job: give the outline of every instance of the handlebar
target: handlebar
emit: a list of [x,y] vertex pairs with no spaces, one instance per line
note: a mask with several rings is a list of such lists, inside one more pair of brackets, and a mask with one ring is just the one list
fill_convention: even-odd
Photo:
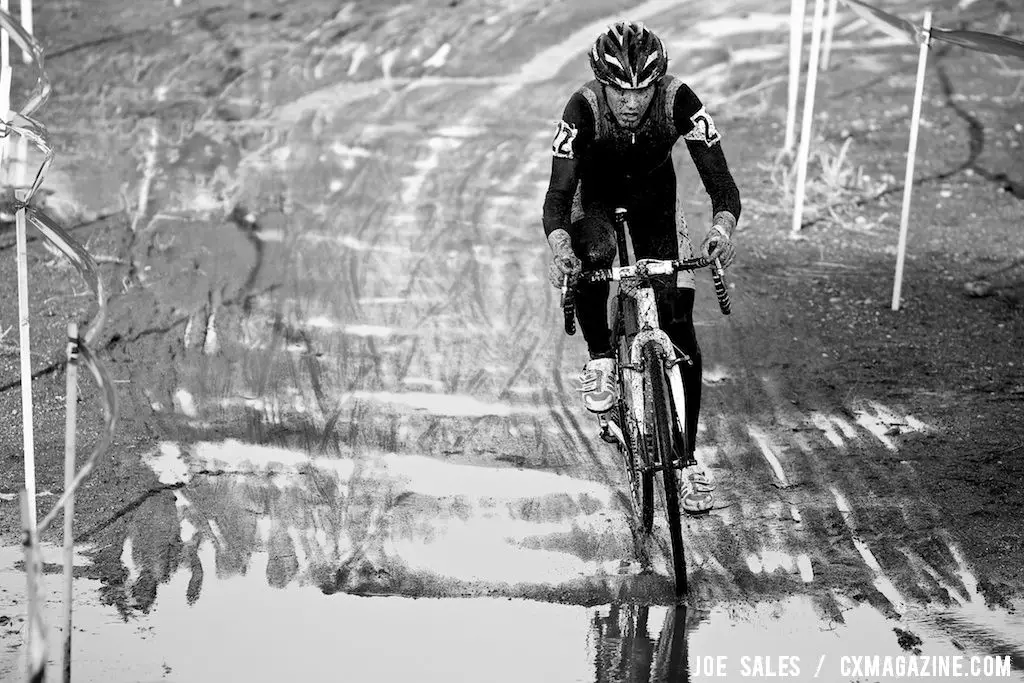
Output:
[[642,279],[653,276],[661,276],[672,275],[681,271],[695,270],[711,265],[711,260],[705,257],[698,257],[693,259],[679,260],[642,259],[633,265],[607,268],[583,272],[578,277],[577,282],[598,282],[619,281],[633,278]]
[[727,315],[731,314],[731,301],[724,277],[724,270],[717,258],[713,260],[703,256],[698,258],[669,260],[643,259],[632,265],[593,270],[580,273],[570,285],[568,275],[563,279],[561,300],[564,316],[564,326],[566,334],[571,335],[575,334],[575,287],[580,283],[591,283],[630,280],[644,280],[652,276],[662,276],[671,275],[683,271],[695,270],[710,266],[716,294],[722,314]]

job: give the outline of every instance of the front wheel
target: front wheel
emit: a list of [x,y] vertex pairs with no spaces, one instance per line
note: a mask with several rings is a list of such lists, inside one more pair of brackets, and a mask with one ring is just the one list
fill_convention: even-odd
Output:
[[[654,473],[651,460],[651,453],[644,443],[633,437],[638,432],[628,422],[634,419],[625,401],[620,401],[618,405],[617,417],[625,439],[629,447],[620,450],[626,463],[634,509],[639,513],[640,529],[644,534],[650,534],[653,527],[654,495]],[[620,391],[625,390],[620,386]]]
[[658,344],[650,343],[643,348],[645,411],[651,462],[661,470],[665,496],[665,504],[672,555],[672,563],[677,598],[688,591],[677,478],[674,461],[675,457],[673,418],[668,382],[666,374],[664,349]]
[[[628,474],[634,508],[639,515],[640,529],[643,534],[650,534],[653,528],[654,500],[654,471],[651,460],[651,452],[641,437],[630,402],[624,398],[618,402],[616,416],[624,436],[627,446],[622,452]],[[615,321],[614,335],[620,366],[628,362],[633,330],[627,329],[630,321],[636,319],[635,302],[627,296],[617,295],[610,298],[610,320]],[[626,384],[624,373],[621,369],[618,376],[620,397],[632,396]],[[621,316],[620,306],[623,310]]]

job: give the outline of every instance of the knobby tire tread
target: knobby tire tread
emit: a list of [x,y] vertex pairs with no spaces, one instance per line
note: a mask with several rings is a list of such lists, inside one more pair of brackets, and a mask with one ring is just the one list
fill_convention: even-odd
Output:
[[[639,514],[641,531],[645,534],[650,534],[653,529],[654,513],[654,473],[652,469],[651,455],[645,443],[637,443],[631,423],[633,419],[632,408],[624,399],[618,402],[618,415],[619,423],[631,451],[624,452],[631,491],[631,496]],[[627,297],[622,298],[618,294],[610,297],[609,319],[615,322],[615,344],[619,351],[619,360],[620,368],[629,362],[630,330],[626,330],[628,316],[636,314],[628,308],[633,302]],[[628,396],[625,377],[620,370],[620,397]]]
[[652,449],[651,460],[662,465],[661,469],[665,495],[665,503],[672,555],[672,566],[677,597],[684,595],[687,589],[687,580],[677,477],[677,471],[674,466],[674,434],[671,403],[664,361],[664,351],[657,343],[651,343],[644,347],[642,356],[644,365],[646,396],[649,407],[647,414],[652,416],[647,428],[653,429],[651,443]]

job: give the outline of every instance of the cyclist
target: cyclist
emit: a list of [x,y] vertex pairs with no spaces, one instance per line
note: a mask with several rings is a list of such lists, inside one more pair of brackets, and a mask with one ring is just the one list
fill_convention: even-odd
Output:
[[[575,91],[565,107],[552,144],[552,172],[543,207],[543,226],[553,257],[548,273],[553,285],[561,287],[564,276],[575,277],[581,270],[612,267],[616,251],[613,210],[624,206],[629,212],[635,258],[692,258],[693,250],[677,196],[677,181],[672,159],[673,145],[682,137],[712,202],[713,223],[700,247],[702,252],[730,266],[735,254],[731,238],[741,211],[740,195],[722,150],[719,131],[697,95],[680,79],[667,73],[668,59],[662,40],[642,23],[620,21],[598,35],[588,57],[595,78]],[[683,447],[682,507],[692,515],[709,511],[713,503],[713,485],[693,456],[702,381],[701,356],[693,325],[694,273],[680,271],[675,283],[656,285],[660,323],[674,344],[694,361],[680,366],[688,397],[686,423],[691,439]],[[596,413],[608,411],[616,401],[615,361],[607,312],[609,283],[580,285],[576,297],[577,315],[590,357],[580,376],[584,407]]]

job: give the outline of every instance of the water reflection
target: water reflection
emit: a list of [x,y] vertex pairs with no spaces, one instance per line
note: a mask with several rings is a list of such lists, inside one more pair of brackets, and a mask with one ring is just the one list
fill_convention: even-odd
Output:
[[[497,680],[559,680],[619,683],[724,679],[707,673],[708,662],[727,661],[725,680],[740,680],[745,657],[778,671],[777,654],[798,657],[808,678],[823,653],[833,661],[852,648],[859,654],[902,654],[904,642],[895,629],[914,634],[927,654],[999,653],[1023,663],[1024,622],[1012,613],[986,607],[977,579],[955,555],[949,559],[917,541],[918,566],[931,568],[935,591],[913,590],[917,574],[893,574],[910,605],[897,614],[869,581],[843,584],[823,561],[812,582],[796,574],[748,570],[737,554],[727,566],[694,562],[694,582],[703,592],[688,608],[667,607],[672,589],[663,572],[640,575],[620,562],[635,555],[624,513],[613,486],[543,471],[471,465],[430,457],[367,450],[356,457],[325,457],[265,446],[209,442],[171,448],[151,462],[166,487],[132,502],[106,526],[86,533],[95,546],[93,575],[101,579],[103,601],[117,606],[125,621],[150,630],[171,652],[207,650],[212,660],[229,652],[286,650],[302,657],[309,676],[321,676],[326,655],[344,642],[346,657],[379,680],[462,681],[483,655],[468,655],[457,643],[475,641],[483,631],[537,659],[497,675]],[[382,631],[390,640],[449,660],[433,673],[370,657]],[[209,669],[178,663],[184,681],[210,680]],[[238,680],[267,680],[267,664],[253,660],[251,674]],[[266,622],[291,622],[288,632],[265,632]],[[872,574],[858,565],[849,570],[870,580]],[[945,592],[948,599],[928,601],[926,596]],[[552,665],[567,675],[552,678]],[[723,525],[722,539],[733,538]]]
[[[625,603],[614,603],[593,611],[590,626],[595,683],[684,683],[717,680],[769,680],[780,676],[793,681],[852,680],[847,674],[866,659],[930,661],[934,667],[954,666],[958,658],[967,672],[972,659],[988,661],[981,666],[1006,667],[1000,676],[975,676],[975,680],[1024,680],[1024,652],[1019,644],[1024,633],[1024,621],[1019,614],[979,606],[952,611],[920,609],[895,621],[864,604],[842,599],[842,615],[835,621],[828,619],[819,600],[796,596],[785,599],[745,605],[724,605],[708,610],[694,608]],[[937,668],[929,676],[930,680],[952,681],[958,679]],[[913,680],[916,676],[895,674],[885,680]]]
[[[326,457],[285,449],[229,441],[163,446],[159,454],[145,457],[167,486],[131,503],[106,526],[85,532],[83,540],[96,544],[97,578],[103,579],[107,598],[123,612],[148,611],[176,571],[190,574],[184,597],[189,605],[199,600],[211,575],[224,579],[259,572],[268,587],[315,586],[324,594],[342,593],[435,596],[500,595],[593,604],[626,601],[664,603],[672,598],[661,552],[652,553],[653,574],[628,561],[638,557],[621,490],[607,484],[538,470],[465,464],[433,457],[367,450],[351,457]],[[984,602],[976,577],[942,535],[926,529],[914,537],[872,538],[873,554],[860,562],[830,563],[836,526],[814,508],[807,508],[797,531],[807,535],[795,549],[813,552],[817,569],[812,577],[768,566],[766,550],[756,568],[743,561],[742,548],[782,543],[772,538],[749,539],[753,531],[715,519],[689,529],[695,547],[691,548],[692,574],[701,606],[804,594],[817,596],[831,619],[839,610],[832,593],[855,596],[897,615],[877,585],[879,576],[890,577],[909,606],[934,604],[946,607]],[[876,553],[893,569],[884,575],[869,569]],[[212,548],[212,561],[202,561],[198,549],[205,542]],[[268,561],[259,571],[253,567],[253,556],[265,553]],[[868,548],[853,532],[851,548]]]
[[[596,589],[633,572],[631,538],[616,492],[600,483],[547,472],[456,464],[420,456],[368,453],[359,458],[317,458],[282,449],[228,444],[194,444],[189,454],[191,471],[171,448],[167,454],[173,462],[159,472],[173,488],[156,491],[131,505],[131,512],[120,516],[107,528],[85,533],[86,540],[97,543],[96,567],[106,585],[106,597],[124,613],[149,610],[176,571],[186,571],[190,577],[184,598],[190,605],[199,600],[210,577],[225,578],[253,573],[253,556],[266,552],[267,562],[261,573],[269,587],[315,586],[325,594],[480,595],[494,594],[523,595],[530,586],[550,588],[574,583]],[[200,559],[199,547],[208,542],[214,561]]]
[[[839,661],[843,655],[906,656],[908,644],[925,656],[1004,655],[1012,659],[1013,673],[997,680],[1024,681],[1020,643],[1024,641],[1024,616],[978,605],[972,609],[922,611],[899,620],[890,619],[867,604],[841,599],[839,619],[824,617],[821,605],[807,596],[719,606],[708,610],[617,601],[590,606],[501,598],[444,598],[364,597],[343,593],[327,596],[315,588],[290,585],[285,591],[268,585],[272,565],[271,550],[256,550],[249,557],[246,572],[218,576],[215,540],[191,538],[180,555],[196,559],[171,572],[155,603],[120,620],[98,598],[98,581],[76,580],[76,683],[249,681],[322,680],[328,672],[331,679],[444,683],[485,680],[501,683],[540,681],[615,683],[764,680],[768,677],[743,675],[744,659],[798,658],[801,670],[787,681],[842,680]],[[21,608],[10,600],[21,595],[25,577],[18,567],[19,547],[0,554],[0,614],[18,615]],[[17,629],[1,632],[0,681],[19,671]],[[59,642],[59,575],[47,575],[47,615],[52,642]],[[134,587],[153,584],[153,570],[132,566],[124,570],[135,578]],[[187,603],[197,582],[196,565],[201,568],[202,599]],[[814,678],[814,664],[825,655],[826,667],[819,678]],[[725,673],[713,673],[720,661]]]
[[649,605],[612,604],[607,615],[595,613],[592,629],[595,640],[595,683],[681,683],[690,681],[687,658],[687,608],[683,606],[667,608],[658,636],[651,636],[649,620],[652,616]]

